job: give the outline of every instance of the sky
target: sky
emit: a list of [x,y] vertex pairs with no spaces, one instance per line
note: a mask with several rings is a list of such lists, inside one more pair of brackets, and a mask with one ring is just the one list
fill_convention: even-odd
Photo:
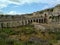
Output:
[[22,14],[31,13],[45,9],[53,7],[58,4],[60,4],[60,0],[0,0],[0,14]]

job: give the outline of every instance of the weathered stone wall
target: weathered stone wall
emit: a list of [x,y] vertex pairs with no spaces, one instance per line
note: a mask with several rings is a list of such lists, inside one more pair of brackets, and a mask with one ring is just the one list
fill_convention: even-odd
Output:
[[60,22],[60,6],[56,6],[56,7],[49,9],[44,10],[32,13],[33,14],[29,14],[19,15],[0,15],[0,27],[17,27],[22,25],[26,25],[33,22],[42,23],[50,23],[55,21],[56,22]]

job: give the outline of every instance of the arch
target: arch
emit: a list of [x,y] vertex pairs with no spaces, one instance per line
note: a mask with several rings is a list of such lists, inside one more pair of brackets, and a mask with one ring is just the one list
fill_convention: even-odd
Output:
[[47,19],[45,17],[44,19],[44,23],[47,23]]
[[28,24],[31,23],[31,20],[28,20]]
[[39,23],[41,23],[41,19],[39,19]]
[[43,23],[43,19],[41,19],[41,23]]
[[31,24],[33,22],[31,18]]
[[46,19],[47,15],[45,12],[45,15],[44,13]]
[[26,25],[33,22],[42,23],[47,23],[47,19],[45,18],[32,18],[34,19],[23,20],[22,22],[23,24],[21,25]]
[[38,22],[38,19],[36,19],[36,22]]
[[25,19],[25,25],[29,24],[28,23],[27,19],[26,21]]
[[33,18],[33,22],[36,22],[35,18],[34,20]]

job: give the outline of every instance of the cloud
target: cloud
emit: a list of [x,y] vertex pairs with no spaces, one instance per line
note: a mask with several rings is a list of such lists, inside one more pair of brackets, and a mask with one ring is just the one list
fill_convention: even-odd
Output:
[[3,14],[2,10],[0,10],[0,14]]
[[6,1],[2,0],[0,0],[0,9],[7,6],[7,5]]
[[29,3],[27,4],[32,3],[42,3],[53,4],[59,4],[60,2],[60,0],[9,0],[10,2],[15,3],[20,5],[22,4]]
[[28,3],[26,4],[35,3],[45,3],[51,5],[53,5],[60,4],[60,0],[0,0],[0,8],[2,8],[6,7],[10,4],[21,5],[25,4]]
[[[49,7],[49,6],[53,6],[57,4],[60,4],[60,0],[0,0],[0,11],[3,7],[4,8],[11,4],[15,4],[16,6],[16,7],[20,5],[28,4],[35,3],[39,3],[41,6],[41,2],[43,4],[49,4],[44,6],[44,7],[41,8],[44,9],[45,9]],[[13,14],[14,12],[14,14],[18,13],[15,11],[11,11],[8,13]]]
[[26,14],[24,13],[19,13],[15,11],[9,11],[11,12],[7,12],[7,14],[13,14],[11,15],[20,14]]
[[22,5],[28,3],[26,4],[37,3],[42,3],[46,4],[44,3],[51,5],[60,4],[60,0],[9,0],[10,2],[11,3],[19,5]]
[[16,12],[15,11],[12,11],[8,12],[8,14],[16,14]]

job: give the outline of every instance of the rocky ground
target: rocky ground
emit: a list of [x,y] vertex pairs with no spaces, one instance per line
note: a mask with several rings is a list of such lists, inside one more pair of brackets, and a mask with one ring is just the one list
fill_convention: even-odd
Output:
[[18,27],[14,28],[0,28],[0,45],[60,45],[60,30],[59,25],[56,26],[55,24],[54,26],[51,24],[39,24],[37,23],[33,24],[32,22],[32,24]]

